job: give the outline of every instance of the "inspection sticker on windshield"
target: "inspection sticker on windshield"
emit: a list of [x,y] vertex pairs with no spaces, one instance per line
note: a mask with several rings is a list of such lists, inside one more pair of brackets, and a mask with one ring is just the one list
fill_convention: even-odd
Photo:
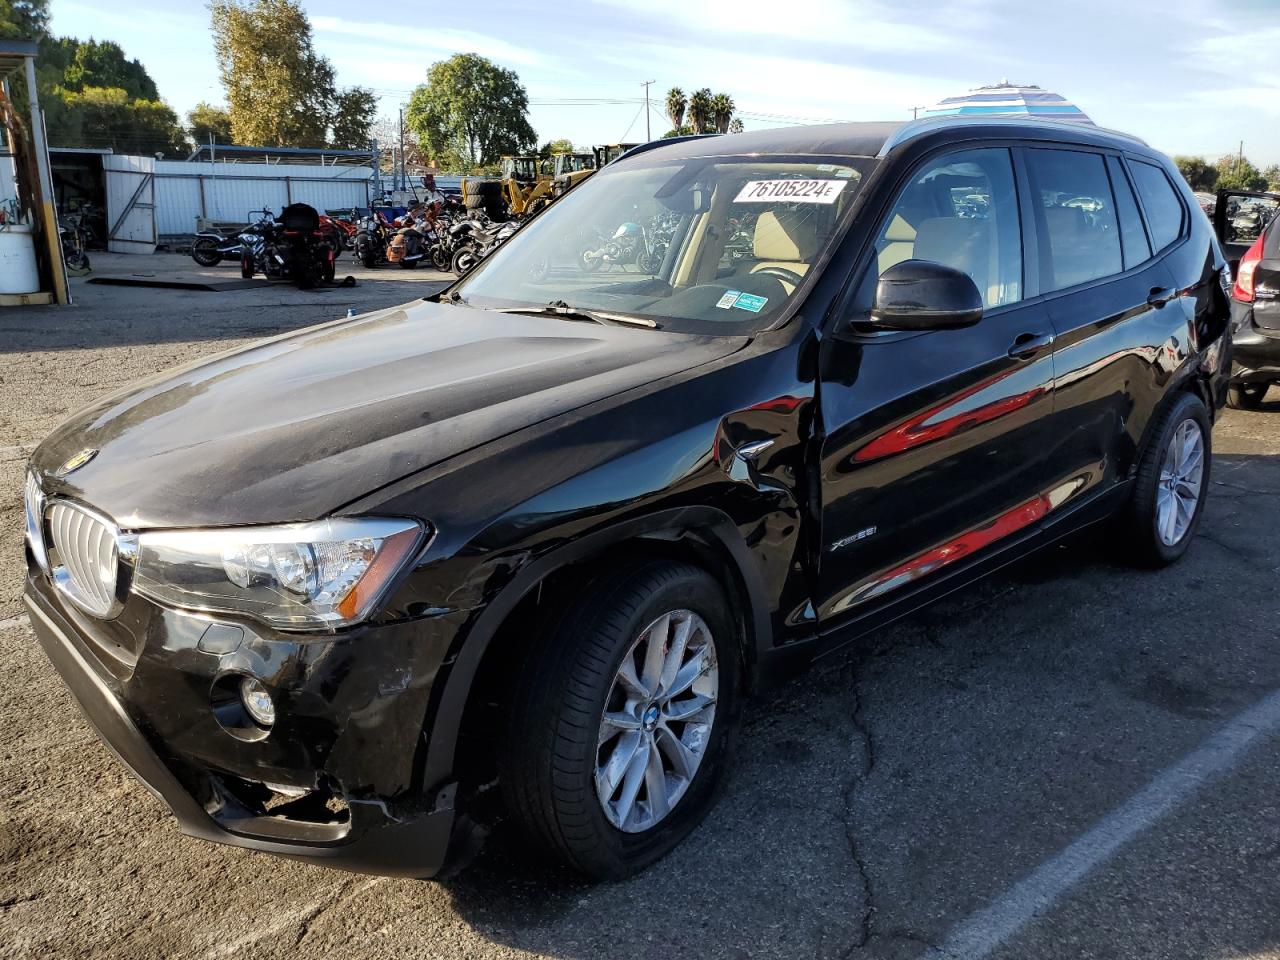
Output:
[[835,201],[849,181],[830,179],[778,179],[753,181],[746,183],[735,198],[734,202],[780,202],[830,204]]
[[756,313],[760,312],[767,303],[768,298],[729,289],[714,306],[721,309],[728,309],[734,307]]

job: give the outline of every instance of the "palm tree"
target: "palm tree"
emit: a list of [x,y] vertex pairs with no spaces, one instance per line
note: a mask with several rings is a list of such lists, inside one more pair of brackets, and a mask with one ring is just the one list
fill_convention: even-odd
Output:
[[696,91],[689,99],[688,110],[689,124],[692,128],[694,133],[698,134],[711,132],[713,116],[713,98],[709,88],[704,87]]
[[729,123],[728,133],[735,134],[744,132],[744,125],[742,119],[735,118]]
[[718,93],[712,99],[712,121],[717,133],[723,134],[728,133],[735,106],[734,102],[730,96],[724,93]]
[[679,134],[683,125],[688,102],[682,90],[677,86],[668,91],[665,102],[666,112],[676,133]]

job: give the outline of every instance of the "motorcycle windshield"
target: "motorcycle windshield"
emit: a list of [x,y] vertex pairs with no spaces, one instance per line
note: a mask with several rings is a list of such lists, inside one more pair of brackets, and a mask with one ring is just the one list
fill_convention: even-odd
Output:
[[597,174],[559,200],[497,249],[457,289],[464,301],[485,308],[537,307],[556,301],[587,310],[627,314],[652,320],[665,329],[702,335],[742,335],[780,323],[821,268],[848,222],[859,188],[876,161],[870,157],[752,156],[661,160],[639,157]]

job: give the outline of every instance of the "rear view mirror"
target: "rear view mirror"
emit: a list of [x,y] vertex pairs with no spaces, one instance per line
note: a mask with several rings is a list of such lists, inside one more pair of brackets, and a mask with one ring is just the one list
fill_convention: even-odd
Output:
[[879,278],[870,322],[879,327],[900,330],[956,329],[973,325],[980,320],[983,310],[982,295],[969,275],[946,265],[926,260],[906,260],[888,268]]

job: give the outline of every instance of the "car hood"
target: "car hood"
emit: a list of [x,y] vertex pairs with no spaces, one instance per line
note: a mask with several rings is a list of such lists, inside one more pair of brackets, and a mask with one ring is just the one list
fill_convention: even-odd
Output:
[[169,373],[97,403],[58,428],[37,450],[32,461],[46,488],[76,498],[112,516],[124,529],[279,522],[317,518],[382,486],[490,440],[607,397],[725,356],[746,342],[739,338],[701,337],[422,302],[275,338]]

